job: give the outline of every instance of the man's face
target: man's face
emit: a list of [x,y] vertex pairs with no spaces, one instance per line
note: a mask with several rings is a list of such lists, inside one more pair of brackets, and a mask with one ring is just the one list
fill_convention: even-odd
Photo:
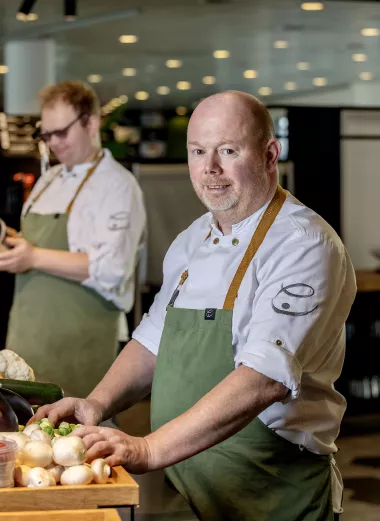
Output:
[[88,116],[84,116],[82,119],[77,119],[79,115],[72,106],[62,101],[58,101],[52,106],[46,107],[42,110],[41,127],[42,133],[65,129],[69,125],[75,121],[67,131],[65,136],[61,136],[53,134],[48,142],[49,148],[52,150],[59,161],[70,166],[81,163],[87,160],[89,152],[92,146],[92,128]]
[[227,211],[231,219],[248,217],[255,210],[251,210],[269,188],[270,181],[266,171],[266,146],[258,146],[259,140],[250,113],[244,105],[236,101],[226,101],[222,108],[220,103],[209,103],[205,109],[199,107],[199,111],[194,114],[189,124],[188,135],[188,158],[191,180],[198,196],[208,209],[217,215]]

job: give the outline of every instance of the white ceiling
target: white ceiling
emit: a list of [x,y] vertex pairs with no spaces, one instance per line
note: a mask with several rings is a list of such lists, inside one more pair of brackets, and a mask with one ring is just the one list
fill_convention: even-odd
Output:
[[[14,18],[20,0],[0,0],[1,40],[51,35],[57,42],[57,79],[86,79],[89,74],[101,74],[103,82],[93,85],[103,102],[120,95],[128,94],[130,107],[188,106],[212,92],[229,89],[243,90],[257,95],[260,87],[271,87],[274,96],[283,96],[285,82],[297,82],[297,93],[321,89],[312,85],[313,77],[326,77],[328,81],[327,89],[351,83],[358,80],[359,71],[372,72],[375,80],[380,77],[380,37],[364,37],[359,32],[366,27],[380,27],[380,2],[351,2],[327,1],[323,12],[306,12],[300,9],[299,0],[78,0],[78,22],[63,23],[63,0],[37,0],[34,11],[40,16],[37,22],[21,23]],[[120,44],[117,38],[122,34],[136,34],[139,39],[137,43],[129,45]],[[212,52],[217,49],[228,49],[232,55],[229,59],[219,60],[213,58]],[[183,60],[181,69],[167,69],[165,61],[171,58]],[[358,52],[368,54],[368,61],[364,63],[353,63],[351,55]],[[125,66],[138,69],[136,77],[126,78],[120,73]],[[191,91],[178,91],[175,84],[181,80],[192,82]],[[147,91],[150,95],[149,101],[136,101],[133,94],[139,90]],[[165,85],[172,89],[169,96],[160,96],[155,93],[156,86]],[[246,69],[257,69],[258,79],[245,79],[242,73]],[[211,75],[216,77],[216,85],[205,86],[202,82],[202,76]],[[296,65],[300,61],[310,62],[311,68],[307,71],[298,71]],[[274,40],[287,40],[287,49],[274,49]]]

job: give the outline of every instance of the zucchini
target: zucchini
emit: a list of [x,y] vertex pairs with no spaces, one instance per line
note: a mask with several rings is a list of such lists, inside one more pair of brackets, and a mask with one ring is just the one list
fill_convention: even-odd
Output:
[[0,379],[0,390],[3,388],[15,392],[23,397],[32,405],[42,405],[54,403],[64,397],[64,393],[61,387],[55,384],[51,383],[6,379]]

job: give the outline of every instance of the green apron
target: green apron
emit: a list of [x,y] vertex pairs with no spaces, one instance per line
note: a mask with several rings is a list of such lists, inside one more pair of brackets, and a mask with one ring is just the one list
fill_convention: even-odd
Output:
[[[94,291],[76,282],[35,270],[16,275],[14,300],[10,316],[6,346],[23,357],[34,370],[39,379],[60,384],[68,394],[80,397],[86,397],[103,377],[115,359],[117,346],[118,321],[120,312],[112,303],[108,302]],[[65,214],[44,215],[27,212],[22,222],[22,231],[24,238],[37,247],[56,250],[68,251],[67,225],[70,211],[76,198],[86,182],[100,162],[101,158],[88,172],[78,189]],[[35,202],[45,190],[47,185],[31,203]]]
[[[331,472],[329,456],[315,454],[286,440],[255,418],[250,424],[228,439],[205,451],[166,469],[167,475],[178,490],[187,500],[199,519],[206,521],[333,521],[331,490]],[[168,308],[158,355],[152,391],[152,431],[182,414],[190,408],[234,370],[232,343],[232,318],[234,302],[240,285],[248,266],[280,209],[286,197],[284,191],[279,187],[259,224],[230,287],[223,309],[213,310],[200,310],[173,308],[173,302],[186,276],[185,272]]]

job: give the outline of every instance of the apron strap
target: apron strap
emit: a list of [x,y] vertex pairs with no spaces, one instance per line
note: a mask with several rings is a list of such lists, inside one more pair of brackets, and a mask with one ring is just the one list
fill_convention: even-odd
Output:
[[265,212],[259,223],[247,249],[229,288],[223,307],[224,310],[233,310],[235,301],[242,281],[250,264],[263,241],[266,235],[281,209],[286,199],[286,191],[278,184],[276,192]]
[[104,151],[102,151],[99,155],[99,156],[96,162],[88,171],[86,175],[80,184],[66,210],[65,214],[70,214],[73,205],[80,192],[85,184],[92,175],[96,169],[103,158],[104,156]]
[[[66,209],[65,214],[69,214],[76,199],[79,193],[83,187],[86,182],[93,173],[105,155],[103,150],[97,157],[96,163],[89,169],[86,175],[80,184],[73,198]],[[40,198],[47,189],[60,174],[62,170],[60,169],[53,177],[50,181],[45,184],[45,185],[40,191],[32,200],[25,213],[26,216],[30,211],[32,207]]]

